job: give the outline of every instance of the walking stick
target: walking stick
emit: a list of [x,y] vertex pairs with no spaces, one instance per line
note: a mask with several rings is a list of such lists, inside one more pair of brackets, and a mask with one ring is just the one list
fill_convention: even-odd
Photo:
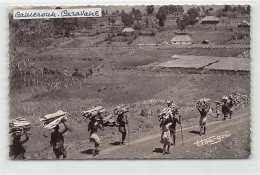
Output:
[[126,118],[127,122],[127,126],[128,134],[128,146],[129,144],[129,122],[128,118]]
[[183,140],[183,136],[182,127],[181,116],[179,115],[180,124],[181,130],[182,141],[182,145],[184,145]]

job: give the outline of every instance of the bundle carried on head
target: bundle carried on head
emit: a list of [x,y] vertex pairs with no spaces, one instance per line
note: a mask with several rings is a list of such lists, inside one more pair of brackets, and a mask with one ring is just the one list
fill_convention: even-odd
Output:
[[247,95],[243,95],[239,93],[234,93],[230,95],[229,98],[234,104],[236,106],[244,106],[245,104],[249,104],[250,102],[250,100]]
[[103,126],[106,126],[113,127],[117,126],[117,115],[111,114],[109,115],[104,117],[103,120]]
[[24,131],[28,131],[31,129],[31,125],[30,122],[26,121],[24,118],[18,117],[19,118],[12,119],[9,124],[9,130],[10,128],[9,133],[10,135],[22,133]]
[[45,115],[44,117],[39,120],[43,122],[44,122],[45,128],[48,129],[52,129],[57,126],[57,125],[61,123],[61,121],[65,119],[66,120],[67,120],[67,116],[65,115],[68,113],[61,110],[60,110],[54,113]]
[[209,112],[210,108],[210,99],[204,97],[204,98],[201,99],[197,101],[196,106],[197,109],[201,111],[202,111],[203,108],[206,112]]
[[221,100],[221,102],[226,103],[230,100],[229,99],[227,96],[223,96]]
[[95,106],[97,107],[93,107],[92,109],[86,111],[82,111],[81,114],[84,116],[82,117],[89,118],[97,116],[102,113],[105,112],[105,111],[102,106]]
[[172,113],[172,112],[171,108],[167,107],[159,114],[159,120],[163,120],[164,119],[165,120],[169,118]]
[[118,105],[115,110],[115,112],[116,110],[118,115],[124,113],[129,112],[129,107],[125,104],[120,104],[122,105]]

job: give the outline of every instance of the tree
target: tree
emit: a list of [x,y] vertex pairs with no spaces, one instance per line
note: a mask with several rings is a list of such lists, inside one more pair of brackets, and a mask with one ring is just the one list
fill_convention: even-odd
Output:
[[146,10],[148,15],[150,15],[154,13],[154,6],[152,5],[148,5],[150,6],[146,6]]
[[124,16],[122,15],[126,14],[124,10],[122,10],[120,14],[120,16]]
[[134,24],[134,29],[137,30],[141,30],[142,29],[142,25],[140,21],[135,21]]
[[130,14],[122,13],[121,15],[121,19],[124,24],[125,27],[131,27],[133,25],[134,21],[133,16]]
[[251,8],[249,4],[246,9],[246,13],[249,14],[250,14],[251,10]]
[[136,11],[135,9],[133,16],[134,14],[134,19],[137,20],[142,20],[142,14],[140,10],[138,8]]
[[176,9],[177,7],[177,15],[181,14],[182,15],[184,11],[183,7],[178,5],[177,5]]
[[194,7],[192,9],[191,7],[188,11],[187,9],[187,12],[190,18],[189,21],[190,24],[194,25],[195,24],[195,20],[196,18],[199,14],[199,9],[198,9]]
[[162,28],[165,24],[164,20],[160,17],[159,18],[159,26]]
[[102,16],[105,16],[105,12],[103,8],[102,12]]
[[233,8],[229,5],[224,5],[223,12],[227,12],[232,10],[230,9]]
[[232,9],[231,7],[231,12],[237,12],[238,10],[238,9],[235,5]]
[[189,26],[190,20],[190,19],[189,15],[185,14],[183,15],[183,19],[178,18],[176,21],[177,24],[179,29],[182,31],[184,31],[185,34],[185,29],[188,24]]
[[113,24],[115,23],[115,19],[113,17],[111,20],[112,25]]
[[177,11],[177,7],[173,5],[169,5],[168,8],[169,14],[173,14]]
[[[62,36],[68,37],[69,37],[69,36],[71,32],[71,31],[75,30],[76,27],[78,27],[78,19],[76,18],[55,18],[53,21],[54,27],[54,31],[55,33],[59,33],[64,30],[65,30],[65,34]],[[54,9],[62,9],[61,7],[57,7]]]
[[168,16],[166,16],[168,12],[169,14],[168,8],[165,6],[161,6],[158,11],[156,15],[156,17],[159,21],[159,25],[161,28],[165,25],[165,21],[167,17]]
[[119,16],[120,14],[119,10],[116,10],[115,15]]
[[165,6],[161,6],[159,9],[157,15],[156,13],[156,18],[160,20],[160,19],[164,21],[165,19],[166,21],[167,15],[167,8]]
[[219,17],[223,16],[227,16],[227,12],[223,12],[223,9],[218,9],[216,12],[216,16]]

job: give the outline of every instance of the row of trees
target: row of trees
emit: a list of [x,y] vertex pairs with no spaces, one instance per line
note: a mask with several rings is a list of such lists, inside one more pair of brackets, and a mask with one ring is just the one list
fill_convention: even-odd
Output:
[[[149,17],[154,16],[159,20],[159,24],[161,27],[164,26],[164,21],[166,20],[166,16],[170,14],[177,16],[182,15],[184,11],[183,7],[178,5],[177,6],[173,5],[167,5],[161,6],[156,14],[155,15],[154,7],[153,5],[149,5],[147,6],[146,7],[146,17],[149,18]],[[126,13],[123,9],[120,14],[118,10],[114,13],[111,14],[117,14],[122,17],[121,18],[122,22],[123,22],[125,27],[130,27],[134,25],[132,24],[135,24],[134,28],[140,28],[141,22],[143,16],[142,12],[138,9],[133,8],[129,13]],[[146,19],[146,23],[149,23],[149,20]]]
[[157,14],[156,13],[156,17],[159,21],[158,23],[160,27],[163,27],[165,24],[165,20],[166,22],[167,15],[172,14],[176,16],[177,17],[181,14],[182,16],[182,19],[178,18],[176,22],[178,26],[181,30],[184,30],[186,25],[191,24],[195,24],[196,18],[199,15],[200,9],[199,7],[195,7],[191,8],[187,11],[187,14],[182,15],[183,14],[184,10],[182,6],[178,6],[168,5],[170,6],[165,5],[160,7]]
[[250,5],[244,6],[239,5],[237,6],[225,5],[223,9],[220,9],[215,12],[217,12],[217,16],[222,16],[233,17],[237,17],[238,14],[245,15],[250,15],[251,9]]

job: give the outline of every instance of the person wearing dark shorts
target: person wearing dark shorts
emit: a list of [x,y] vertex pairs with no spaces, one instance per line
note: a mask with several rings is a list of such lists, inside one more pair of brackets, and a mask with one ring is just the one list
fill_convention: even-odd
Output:
[[63,155],[64,160],[67,156],[67,153],[64,146],[64,139],[63,134],[67,132],[68,128],[65,122],[65,120],[62,120],[63,126],[64,124],[64,129],[61,131],[59,131],[59,125],[58,125],[54,128],[54,132],[51,133],[51,139],[50,144],[53,148],[54,153],[57,159],[59,159],[61,155],[62,157]]
[[120,131],[122,135],[121,144],[123,145],[125,144],[126,132],[126,124],[128,124],[128,122],[126,112],[123,112],[119,114],[117,120],[119,128],[119,133]]
[[91,119],[88,125],[88,131],[90,131],[90,142],[93,142],[95,144],[94,147],[92,154],[93,152],[93,156],[97,156],[95,155],[99,154],[98,148],[101,142],[99,136],[98,138],[97,131],[99,127],[103,132],[103,128],[102,124],[101,124],[96,120],[94,119],[96,118],[91,118]]
[[12,158],[17,159],[26,159],[24,155],[26,151],[24,147],[23,148],[23,144],[27,142],[29,139],[29,137],[26,131],[24,131],[25,138],[22,138],[22,134],[20,133],[15,134],[13,140],[12,145],[10,145],[10,149],[9,156],[15,156]]

